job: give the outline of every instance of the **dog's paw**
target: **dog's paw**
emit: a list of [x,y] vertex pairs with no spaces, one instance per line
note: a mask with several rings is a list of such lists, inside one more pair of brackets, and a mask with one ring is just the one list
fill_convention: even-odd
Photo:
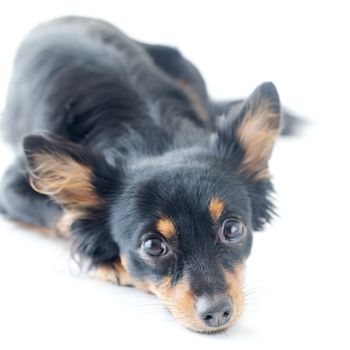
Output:
[[115,284],[119,284],[119,280],[118,277],[117,272],[115,269],[115,268],[108,266],[103,266],[96,268],[93,272],[93,277],[94,277],[103,281]]
[[73,215],[69,212],[68,212],[64,214],[63,214],[56,223],[55,228],[55,234],[60,237],[63,238],[68,238],[70,235],[70,228],[75,219]]

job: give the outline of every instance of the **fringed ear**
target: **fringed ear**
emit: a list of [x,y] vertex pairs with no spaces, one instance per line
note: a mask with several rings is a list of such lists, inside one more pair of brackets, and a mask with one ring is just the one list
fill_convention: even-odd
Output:
[[119,253],[118,246],[111,237],[106,223],[108,219],[108,199],[115,193],[121,180],[121,172],[109,166],[103,158],[97,156],[83,146],[49,134],[29,135],[23,141],[24,152],[27,160],[27,166],[30,178],[29,180],[34,190],[50,197],[63,207],[64,215],[59,222],[70,228],[76,251],[81,255],[90,258],[93,264],[97,264],[116,261]]
[[102,158],[97,160],[95,155],[79,144],[73,143],[49,134],[42,134],[40,135],[32,135],[25,137],[23,144],[30,176],[30,181],[33,189],[52,198],[64,207],[68,209],[80,209],[97,207],[103,203],[103,184],[109,181],[112,181],[114,170],[110,168]]
[[24,140],[23,144],[29,170],[31,186],[38,192],[47,195],[51,197],[64,207],[71,209],[85,208],[97,206],[103,201],[94,185],[95,177],[93,168],[94,164],[93,156],[86,151],[82,146],[69,142],[61,140],[51,135],[44,136],[27,136]]
[[280,132],[281,124],[281,107],[278,93],[275,87],[272,83],[264,83],[256,88],[249,98],[241,104],[233,107],[229,112],[227,116],[223,118],[219,124],[218,138],[222,148],[226,149],[226,153],[235,153],[236,159],[239,158],[239,164],[238,171],[251,177],[258,180],[269,176],[268,169],[268,161],[271,155],[275,141]]
[[270,158],[275,141],[280,131],[281,119],[281,107],[278,93],[275,87],[272,83],[264,83],[255,90],[245,103],[234,132],[237,139],[244,151],[244,155],[242,165],[242,171],[252,174],[257,178],[268,176],[268,161]]
[[220,118],[218,122],[218,130],[213,144],[216,155],[227,163],[231,168],[234,173],[240,176],[244,179],[249,194],[251,198],[253,227],[254,231],[263,229],[265,223],[269,222],[274,214],[274,207],[271,195],[273,188],[270,178],[268,164],[276,139],[280,133],[281,125],[281,108],[278,93],[275,87],[272,83],[264,83],[258,87],[254,91],[246,100],[231,107],[228,113]]

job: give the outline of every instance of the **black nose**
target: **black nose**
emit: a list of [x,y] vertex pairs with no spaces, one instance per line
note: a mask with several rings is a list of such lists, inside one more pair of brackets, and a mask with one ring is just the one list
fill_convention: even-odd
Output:
[[233,304],[231,298],[227,296],[221,296],[207,297],[201,296],[196,303],[196,308],[198,315],[205,323],[207,325],[211,327],[219,327],[224,325],[231,319],[233,312]]

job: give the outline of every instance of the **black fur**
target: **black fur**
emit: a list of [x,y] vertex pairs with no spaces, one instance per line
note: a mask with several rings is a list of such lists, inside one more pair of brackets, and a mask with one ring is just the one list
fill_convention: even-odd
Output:
[[[90,260],[94,266],[114,263],[120,255],[127,256],[130,274],[141,280],[146,279],[157,282],[165,276],[171,276],[174,284],[185,274],[189,276],[194,295],[219,293],[225,290],[222,267],[229,270],[244,262],[251,250],[253,230],[262,230],[265,223],[270,221],[273,214],[271,198],[273,187],[269,179],[256,177],[261,168],[241,171],[247,153],[244,145],[235,133],[243,122],[249,106],[263,98],[271,101],[279,110],[278,94],[271,82],[264,84],[246,101],[233,101],[226,104],[212,103],[208,97],[203,79],[197,69],[174,48],[143,44],[130,39],[113,26],[98,20],[71,17],[55,20],[36,28],[27,38],[19,49],[9,90],[5,114],[6,137],[18,150],[18,161],[8,170],[3,179],[0,203],[3,212],[11,218],[52,228],[63,211],[70,210],[69,206],[34,191],[27,180],[33,170],[33,156],[39,152],[58,158],[70,159],[92,169],[91,185],[101,202],[99,206],[82,208],[88,215],[75,221],[72,226],[72,237],[78,254]],[[155,230],[155,220],[164,216],[172,219],[179,235],[170,243],[173,254],[158,259],[156,263],[145,261],[139,253],[144,237]],[[238,245],[226,245],[219,242],[216,233],[218,229],[208,210],[208,204],[213,197],[218,197],[226,203],[222,217],[239,216],[247,228],[247,237]],[[179,81],[190,86],[206,115],[201,116]],[[21,149],[24,134],[42,132],[24,139],[25,162]],[[218,116],[223,113],[228,115],[217,122]],[[279,118],[276,124],[268,127],[278,128]]]

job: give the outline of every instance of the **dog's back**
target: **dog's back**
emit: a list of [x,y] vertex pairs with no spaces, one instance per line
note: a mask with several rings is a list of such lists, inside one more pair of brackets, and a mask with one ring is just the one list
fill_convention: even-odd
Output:
[[70,17],[52,21],[38,27],[31,32],[19,49],[9,90],[5,113],[5,126],[8,139],[14,144],[19,145],[24,134],[41,130],[48,131],[74,141],[91,145],[101,144],[97,139],[103,134],[104,144],[108,137],[108,132],[113,129],[113,142],[115,142],[115,129],[121,137],[130,128],[145,134],[155,134],[162,145],[161,138],[172,139],[169,130],[180,130],[182,140],[187,132],[193,136],[193,128],[200,127],[211,128],[212,115],[203,80],[198,72],[177,50],[165,47],[141,44],[129,38],[110,24],[98,20]]

